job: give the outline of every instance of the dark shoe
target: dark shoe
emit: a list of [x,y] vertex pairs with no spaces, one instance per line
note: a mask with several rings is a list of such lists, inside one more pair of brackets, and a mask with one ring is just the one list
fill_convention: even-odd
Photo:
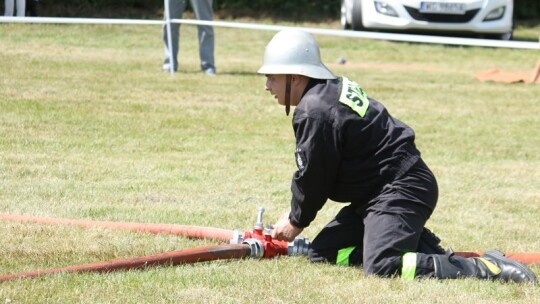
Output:
[[507,282],[511,281],[519,283],[526,282],[537,282],[537,279],[535,275],[528,267],[521,263],[517,261],[507,258],[503,252],[496,250],[492,250],[485,253],[480,259],[482,262],[482,257],[494,264],[500,269],[500,273],[493,278],[502,280]]
[[482,279],[501,280],[508,282],[514,282],[518,283],[533,282],[537,281],[536,277],[533,272],[524,265],[516,261],[506,258],[502,252],[495,250],[488,251],[482,257],[466,258],[454,255],[454,251],[450,250],[444,255],[432,255],[433,259],[436,277],[442,279],[446,279],[465,278],[470,277]]

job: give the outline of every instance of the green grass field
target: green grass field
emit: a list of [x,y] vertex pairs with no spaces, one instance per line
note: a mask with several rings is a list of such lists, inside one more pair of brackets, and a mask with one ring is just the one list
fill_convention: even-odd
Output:
[[[259,206],[266,207],[265,223],[272,223],[289,208],[291,176],[295,168],[291,120],[264,89],[265,78],[255,73],[262,61],[263,49],[274,32],[216,28],[217,77],[208,77],[200,72],[195,27],[182,26],[181,71],[173,76],[161,71],[163,51],[160,26],[0,24],[0,212],[48,217],[210,226],[230,229],[251,230]],[[474,73],[492,68],[504,70],[531,70],[539,58],[539,51],[414,44],[318,36],[324,61],[334,72],[358,81],[369,95],[383,102],[392,114],[416,129],[418,147],[438,178],[440,189],[439,206],[427,225],[441,237],[443,245],[459,251],[482,251],[496,248],[510,252],[540,252],[540,118],[540,85],[483,83],[474,78]],[[63,274],[0,283],[0,303],[450,303],[540,303],[540,286],[508,284],[476,280],[426,280],[407,282],[395,279],[365,278],[359,269],[310,264],[305,258],[282,257],[270,260],[223,261],[104,274]],[[0,275],[145,255],[215,244],[209,241],[122,231],[0,221]],[[329,201],[303,235],[312,239],[342,206]],[[529,37],[540,31],[536,28],[517,28],[516,36]],[[336,64],[341,55],[347,59],[345,66]],[[338,28],[337,23],[316,26]],[[540,276],[540,266],[532,269]]]

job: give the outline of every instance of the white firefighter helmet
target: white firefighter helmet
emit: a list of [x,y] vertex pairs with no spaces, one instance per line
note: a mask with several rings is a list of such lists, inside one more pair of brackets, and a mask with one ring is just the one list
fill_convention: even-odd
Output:
[[277,33],[267,45],[264,54],[263,65],[259,68],[258,73],[270,75],[279,74],[303,75],[311,78],[320,79],[335,79],[336,77],[321,61],[319,47],[313,36],[306,32],[296,29],[286,29]]

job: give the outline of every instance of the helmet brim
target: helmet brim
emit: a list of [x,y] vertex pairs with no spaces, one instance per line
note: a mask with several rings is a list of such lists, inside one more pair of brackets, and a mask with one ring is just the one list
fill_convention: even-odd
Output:
[[289,74],[294,75],[301,75],[317,79],[333,79],[337,78],[327,67],[322,64],[320,65],[284,65],[271,64],[267,65],[262,65],[256,73],[267,75],[276,75],[281,74],[285,75]]

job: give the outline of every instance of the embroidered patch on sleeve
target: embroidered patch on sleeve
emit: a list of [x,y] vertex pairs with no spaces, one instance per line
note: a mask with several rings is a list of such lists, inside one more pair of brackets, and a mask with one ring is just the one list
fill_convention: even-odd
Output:
[[300,171],[304,170],[306,162],[306,158],[304,153],[301,148],[297,148],[295,152],[295,157],[297,166]]

